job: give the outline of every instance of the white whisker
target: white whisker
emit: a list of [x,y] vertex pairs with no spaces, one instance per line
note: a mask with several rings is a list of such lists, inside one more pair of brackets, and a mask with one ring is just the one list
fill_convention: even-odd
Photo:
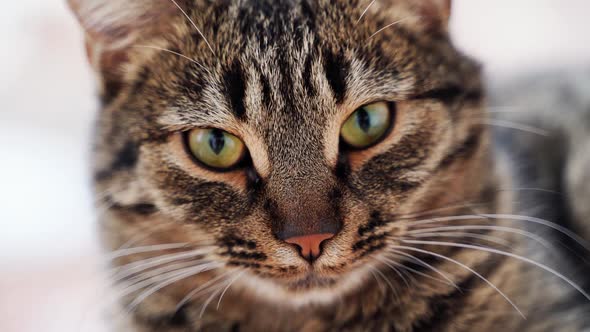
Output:
[[[375,258],[393,270],[404,282],[408,288],[412,288],[407,280],[397,268],[385,260],[377,256]],[[379,271],[378,269],[377,271]],[[386,279],[387,281],[387,278]]]
[[463,225],[459,226],[445,226],[429,228],[411,231],[406,233],[413,236],[417,234],[429,233],[445,231],[462,230],[489,230],[501,232],[506,232],[524,236],[536,241],[544,247],[551,250],[554,250],[554,246],[550,243],[541,237],[531,232],[530,232],[515,228],[502,226],[474,225]]
[[371,7],[376,1],[377,0],[372,0],[371,2],[365,9],[362,13],[357,21],[357,25],[359,23]]
[[520,215],[502,214],[474,214],[472,215],[461,215],[426,219],[407,222],[406,225],[410,227],[440,222],[467,220],[483,220],[496,219],[512,221],[523,221],[542,225],[553,229],[567,236],[590,252],[590,245],[582,238],[566,228],[552,222],[542,219],[534,217]]
[[111,277],[116,280],[120,280],[125,278],[131,275],[145,270],[152,267],[156,267],[163,264],[181,260],[191,258],[205,254],[209,253],[212,249],[206,248],[208,249],[202,248],[201,249],[193,250],[187,252],[177,253],[159,256],[138,261],[127,264],[113,269],[114,273]]
[[412,237],[417,238],[430,238],[434,237],[453,238],[471,238],[485,241],[506,247],[510,247],[510,243],[506,240],[495,237],[480,234],[463,232],[426,232],[418,234],[412,235]]
[[218,281],[224,278],[229,274],[231,273],[231,271],[227,271],[227,272],[220,274],[200,285],[189,293],[182,299],[179,302],[176,307],[176,310],[178,310],[187,303],[200,292],[202,292],[210,288],[215,285]]
[[400,220],[413,219],[417,217],[420,217],[433,214],[433,213],[450,210],[464,208],[473,209],[480,206],[484,206],[490,204],[491,202],[483,202],[479,203],[473,203],[459,204],[453,205],[432,209],[412,213],[404,214],[395,219]]
[[191,277],[198,274],[218,268],[224,265],[223,264],[217,263],[208,263],[210,264],[205,264],[181,273],[179,273],[175,276],[167,279],[159,284],[154,286],[143,292],[135,298],[135,300],[128,305],[128,311],[131,312],[142,302],[148,297],[155,293],[161,289],[181,280]]
[[[386,257],[382,258],[397,267],[404,270],[405,272],[406,270],[409,276],[413,273],[422,277],[437,281],[442,283],[449,284],[449,283],[441,279],[437,278],[434,277],[422,272],[404,265],[405,264],[398,263]],[[392,254],[392,257],[399,257],[399,255]]]
[[207,70],[204,66],[195,60],[189,57],[177,52],[168,49],[155,46],[145,45],[134,45],[131,47],[137,48],[141,48],[152,49],[161,51],[176,55],[197,65],[202,68],[202,69]]
[[115,251],[127,249],[136,244],[148,238],[155,233],[167,227],[168,227],[168,225],[164,223],[157,226],[152,227],[147,231],[141,230],[137,230],[138,235],[137,233],[129,239],[122,245]]
[[491,114],[500,113],[530,113],[530,111],[526,108],[519,106],[488,106],[490,107],[486,107],[486,112]]
[[587,241],[568,229],[564,227],[544,219],[528,216],[508,214],[481,214],[482,217],[493,219],[504,219],[529,222],[546,226],[555,230],[567,236],[583,247],[590,252],[590,246]]
[[158,282],[164,281],[180,274],[186,272],[190,271],[194,269],[198,269],[202,268],[205,264],[197,265],[197,267],[193,264],[185,268],[182,268],[170,271],[146,278],[141,278],[144,280],[136,280],[136,282],[130,283],[126,285],[117,292],[117,297],[120,298],[126,296],[144,288],[148,287]]
[[221,287],[220,287],[212,293],[206,300],[203,304],[201,308],[201,310],[199,314],[199,319],[202,318],[205,312],[207,307],[216,295],[221,291]]
[[524,187],[522,188],[501,188],[497,190],[498,192],[503,191],[535,191],[540,192],[549,193],[557,195],[563,195],[562,193],[554,190],[552,190],[541,188],[530,188]]
[[387,29],[402,22],[407,20],[411,18],[420,18],[417,16],[410,16],[412,17],[407,17],[403,19],[401,19],[391,23],[380,29],[371,35],[368,39],[371,39],[378,34]]
[[483,124],[488,125],[505,128],[518,130],[546,137],[550,135],[549,131],[524,124],[503,120],[499,120],[487,119],[489,120],[484,120],[479,123]]
[[406,240],[402,240],[402,242],[412,244],[417,244],[441,246],[454,247],[477,250],[492,253],[509,257],[525,262],[538,267],[554,275],[567,283],[581,293],[585,297],[590,301],[590,295],[574,282],[562,274],[546,265],[540,263],[523,256],[487,247],[478,246],[466,244],[449,242],[429,241]]
[[[378,257],[376,257],[376,258],[394,271],[402,280],[405,283],[406,287],[410,288],[411,287],[409,282],[408,281],[399,270],[392,266],[393,265],[388,264]],[[379,269],[376,269],[376,273],[377,271],[387,282],[391,286],[389,287],[394,287],[390,284],[389,280]]]
[[506,300],[525,320],[527,318],[518,307],[514,304],[512,300],[490,281],[479,273],[468,266],[458,261],[440,254],[417,248],[405,246],[395,246],[395,248],[400,249],[413,251],[422,253],[434,256],[451,262],[469,271],[475,275],[482,280],[492,288]]
[[[379,287],[384,294],[386,290],[386,289],[382,282],[378,277],[375,272],[375,271],[377,269],[372,266],[367,266],[369,267],[369,271],[372,275],[373,277],[376,281]],[[397,294],[396,295],[397,297]]]
[[193,262],[195,261],[190,261],[186,262],[178,263],[168,265],[152,270],[138,274],[138,275],[123,281],[121,279],[115,282],[120,282],[128,287],[132,286],[141,282],[148,280],[155,277],[162,276],[166,273],[177,272],[185,268],[195,267],[197,265],[202,265],[207,263]]
[[442,277],[446,280],[454,287],[459,290],[461,289],[456,285],[454,281],[444,273],[430,264],[426,262],[419,258],[407,253],[393,249],[391,249],[390,252],[409,258],[428,268],[436,273]]
[[247,271],[244,270],[240,272],[239,272],[237,276],[228,283],[228,284],[223,290],[219,298],[216,308],[216,310],[220,310],[219,309],[222,299],[226,293],[232,285],[234,283]]
[[164,244],[145,246],[130,248],[120,249],[109,253],[106,258],[108,260],[112,260],[121,257],[141,253],[151,252],[156,251],[178,249],[182,249],[186,248],[190,244],[184,243],[173,243],[169,244]]
[[214,56],[216,55],[213,49],[208,41],[204,35],[201,31],[197,26],[196,24],[185,11],[175,0],[170,0],[182,13],[186,18],[192,25],[203,39],[210,50],[213,54]]
[[[390,281],[379,269],[372,266],[371,269],[374,276],[377,281],[378,281],[377,276],[378,276],[385,281],[392,291],[392,295],[399,301],[401,300],[399,293]],[[380,287],[383,292],[385,293],[385,287]],[[382,285],[381,283],[378,284]]]

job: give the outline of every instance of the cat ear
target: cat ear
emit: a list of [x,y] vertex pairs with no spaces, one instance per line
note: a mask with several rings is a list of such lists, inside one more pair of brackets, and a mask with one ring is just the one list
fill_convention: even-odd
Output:
[[443,32],[447,31],[451,10],[451,4],[452,0],[376,0],[374,8],[377,12],[384,10],[386,14],[390,16],[395,20],[411,22],[410,28],[419,30],[425,32]]
[[106,103],[115,97],[122,86],[125,71],[123,66],[129,62],[129,56],[132,45],[139,40],[165,34],[172,24],[166,22],[171,16],[182,14],[176,4],[184,6],[183,0],[139,0],[67,0],[70,6],[86,33],[86,49],[89,61],[98,75],[101,99]]
[[[68,0],[68,3],[89,37],[93,40],[107,45],[111,48],[123,47],[140,36],[152,33],[162,27],[157,24],[170,15],[176,14],[179,10],[175,5],[175,2],[166,0]],[[183,1],[177,0],[177,4],[181,5]]]
[[428,30],[447,30],[451,12],[451,4],[452,0],[409,0],[410,4],[417,13],[423,22]]

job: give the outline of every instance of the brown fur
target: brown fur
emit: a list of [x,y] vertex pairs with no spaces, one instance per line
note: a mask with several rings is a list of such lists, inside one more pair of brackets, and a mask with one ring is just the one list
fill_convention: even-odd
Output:
[[[490,142],[478,65],[458,52],[452,45],[446,31],[448,1],[377,1],[359,21],[370,1],[178,1],[199,30],[169,1],[70,1],[88,32],[91,58],[100,77],[102,105],[94,150],[95,187],[99,201],[108,206],[100,219],[106,247],[113,251],[128,243],[139,246],[186,242],[187,248],[127,255],[116,260],[114,266],[210,246],[208,253],[193,257],[196,262],[218,262],[218,268],[181,279],[145,298],[133,311],[127,328],[139,331],[408,331],[579,330],[588,322],[577,312],[586,310],[559,280],[518,260],[480,251],[433,245],[407,244],[416,229],[438,226],[485,225],[515,227],[510,220],[476,218],[414,226],[411,222],[425,218],[482,213],[512,213],[514,192],[499,189],[512,187],[508,173],[497,169]],[[252,165],[225,173],[205,169],[192,162],[182,145],[180,133],[195,127],[216,127],[238,135],[248,146]],[[341,123],[358,107],[378,100],[397,103],[395,127],[383,142],[367,150],[353,151],[342,148],[338,139]],[[276,234],[295,225],[321,229],[327,223],[339,224],[339,234],[324,244],[322,256],[311,265],[299,257],[295,248],[279,239]],[[490,229],[470,233],[506,240],[505,247],[467,236],[418,238],[414,239],[484,245],[527,256],[544,252],[537,258],[547,264],[547,253],[521,236]],[[524,321],[498,292],[472,272],[452,262],[423,252],[400,249],[399,245],[431,251],[460,262],[481,274],[506,294],[530,318]],[[193,297],[180,309],[176,305],[192,290],[226,273],[211,289]],[[152,284],[122,298],[121,305],[130,305],[144,291],[164,280],[153,279]],[[438,268],[440,274],[393,251],[397,248]],[[444,275],[460,288],[439,280]],[[393,271],[396,264],[412,270]]]

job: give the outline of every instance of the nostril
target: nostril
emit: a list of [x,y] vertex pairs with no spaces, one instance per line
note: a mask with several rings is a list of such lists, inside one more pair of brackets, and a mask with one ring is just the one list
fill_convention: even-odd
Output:
[[308,235],[293,237],[285,239],[285,242],[297,245],[299,247],[301,256],[307,260],[311,263],[320,256],[321,252],[321,244],[325,241],[334,237],[334,233],[323,233],[321,234],[316,234]]

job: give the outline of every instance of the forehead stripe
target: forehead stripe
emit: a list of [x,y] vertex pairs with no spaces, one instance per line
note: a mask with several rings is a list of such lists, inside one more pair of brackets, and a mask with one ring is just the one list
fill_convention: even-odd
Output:
[[313,61],[314,55],[309,53],[305,62],[303,76],[303,83],[305,90],[306,90],[309,97],[313,97],[317,96],[318,93],[314,85],[313,68]]
[[244,103],[246,84],[245,73],[239,63],[236,60],[224,75],[223,81],[225,86],[225,91],[231,105],[231,110],[238,119],[242,120],[246,119],[246,109]]
[[327,80],[334,94],[337,103],[341,103],[344,99],[347,90],[346,77],[350,67],[341,53],[334,54],[328,50],[324,50],[324,68]]

